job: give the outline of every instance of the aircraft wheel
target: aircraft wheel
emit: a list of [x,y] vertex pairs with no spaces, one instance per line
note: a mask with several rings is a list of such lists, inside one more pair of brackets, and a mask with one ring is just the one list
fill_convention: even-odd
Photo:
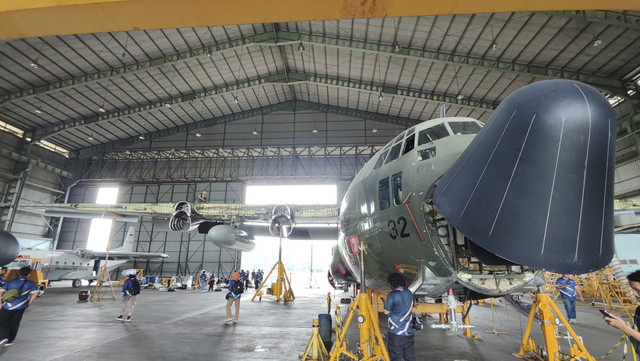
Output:
[[38,297],[42,296],[44,294],[45,290],[45,286],[46,285],[42,284],[40,286],[39,284],[38,291]]
[[72,283],[72,287],[74,288],[78,288],[82,286],[82,280],[80,279],[74,279]]

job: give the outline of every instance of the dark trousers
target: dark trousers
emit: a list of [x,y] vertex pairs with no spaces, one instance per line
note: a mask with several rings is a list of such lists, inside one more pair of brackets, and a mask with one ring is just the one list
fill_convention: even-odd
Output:
[[215,283],[215,281],[209,281],[209,287],[208,291],[213,291]]
[[0,309],[0,340],[7,339],[12,343],[16,338],[22,317],[26,308],[24,309],[12,310]]
[[403,357],[405,361],[416,361],[414,350],[414,336],[402,336],[390,333],[388,333],[388,350],[389,356],[391,361],[403,361]]

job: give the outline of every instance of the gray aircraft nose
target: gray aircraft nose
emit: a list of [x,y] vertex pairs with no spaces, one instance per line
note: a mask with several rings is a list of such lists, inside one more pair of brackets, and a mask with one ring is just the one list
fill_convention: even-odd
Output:
[[566,80],[549,80],[531,84],[516,91],[502,102],[473,141],[452,167],[438,182],[434,196],[434,203],[450,223],[461,231],[477,245],[494,254],[516,263],[563,273],[576,274],[594,271],[606,265],[613,257],[613,194],[616,124],[616,117],[610,104],[595,88],[579,82]]

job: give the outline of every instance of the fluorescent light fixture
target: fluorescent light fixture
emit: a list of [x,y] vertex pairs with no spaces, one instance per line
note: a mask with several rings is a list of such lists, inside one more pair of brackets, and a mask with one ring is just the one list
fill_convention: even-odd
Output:
[[197,137],[201,137],[201,134],[200,133],[196,133],[195,136]]
[[138,138],[141,140],[144,140],[145,139],[144,135],[140,135]]
[[377,133],[378,131],[378,129],[376,128],[374,128],[370,131],[373,133]]
[[102,107],[101,107],[97,110],[99,110],[99,112],[105,113],[106,111],[107,110]]
[[42,114],[42,110],[41,112],[40,108],[37,108],[33,111],[38,114]]
[[312,131],[312,133],[315,133],[313,134],[318,133],[318,131],[315,127]]
[[38,69],[39,68],[39,64],[38,63],[34,61],[34,62],[31,63],[30,66],[35,69]]

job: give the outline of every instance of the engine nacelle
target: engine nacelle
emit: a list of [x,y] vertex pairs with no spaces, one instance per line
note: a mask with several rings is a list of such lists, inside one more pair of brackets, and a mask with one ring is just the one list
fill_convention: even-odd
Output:
[[231,250],[247,252],[252,250],[255,248],[254,237],[250,234],[243,230],[226,225],[215,225],[207,232],[207,239],[217,245],[218,247]]
[[20,247],[19,243],[15,237],[9,233],[5,231],[0,231],[0,266],[7,264],[15,260],[15,258],[19,255],[20,251]]
[[189,202],[183,202],[179,202],[174,205],[174,211],[169,221],[169,226],[170,230],[175,231],[179,231],[188,232],[193,230],[198,227],[199,223],[205,219],[201,216],[198,212],[194,210]]

